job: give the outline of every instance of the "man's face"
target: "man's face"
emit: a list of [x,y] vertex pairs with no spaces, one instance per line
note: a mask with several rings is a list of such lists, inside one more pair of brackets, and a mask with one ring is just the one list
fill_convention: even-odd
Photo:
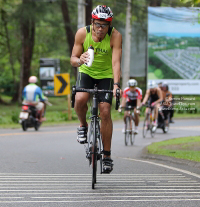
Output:
[[135,86],[131,86],[129,87],[131,92],[134,92],[136,88]]
[[95,20],[93,22],[93,27],[97,37],[100,38],[104,38],[104,37],[108,31],[110,23],[109,25],[109,22],[105,21]]
[[166,92],[167,91],[167,87],[165,85],[164,87],[163,85],[162,90]]
[[158,86],[161,90],[162,88],[162,84],[158,84]]

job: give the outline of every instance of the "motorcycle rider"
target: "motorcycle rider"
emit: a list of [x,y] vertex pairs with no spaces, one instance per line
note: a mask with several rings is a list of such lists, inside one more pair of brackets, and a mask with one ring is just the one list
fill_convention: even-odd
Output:
[[29,83],[28,85],[24,87],[22,95],[23,99],[22,105],[23,104],[31,105],[35,106],[40,115],[39,122],[45,121],[46,119],[47,118],[43,117],[44,115],[44,110],[45,106],[44,101],[47,100],[47,97],[44,96],[40,87],[36,85],[37,79],[37,77],[35,76],[30,76],[29,79]]

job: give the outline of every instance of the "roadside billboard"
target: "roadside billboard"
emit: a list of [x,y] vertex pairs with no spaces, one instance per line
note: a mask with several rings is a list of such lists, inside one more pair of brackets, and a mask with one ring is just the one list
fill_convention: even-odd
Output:
[[44,94],[47,96],[54,96],[54,75],[59,74],[60,72],[60,64],[59,59],[45,58],[40,58],[40,62],[39,75],[41,86],[42,89]]
[[168,82],[170,91],[174,94],[188,95],[193,94],[200,94],[200,12],[199,8],[187,8],[183,7],[179,8],[163,7],[148,7],[148,80],[154,80],[158,83],[159,82]]

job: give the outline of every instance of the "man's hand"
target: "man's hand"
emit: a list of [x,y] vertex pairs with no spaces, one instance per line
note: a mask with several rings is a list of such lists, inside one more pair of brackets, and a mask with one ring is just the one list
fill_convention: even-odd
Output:
[[47,100],[48,102],[48,97],[44,96],[46,102]]
[[146,104],[142,102],[140,106],[141,107],[145,105]]
[[122,90],[116,85],[114,85],[113,92],[113,96],[116,97],[116,89],[119,89],[120,91],[120,99],[122,95]]
[[119,112],[121,113],[122,111],[121,107],[122,109],[122,106],[120,104],[118,111]]
[[140,106],[137,106],[136,109],[136,113],[139,114],[140,114]]
[[90,55],[88,54],[90,53],[86,52],[82,54],[81,53],[80,59],[80,63],[81,65],[88,62],[89,60]]

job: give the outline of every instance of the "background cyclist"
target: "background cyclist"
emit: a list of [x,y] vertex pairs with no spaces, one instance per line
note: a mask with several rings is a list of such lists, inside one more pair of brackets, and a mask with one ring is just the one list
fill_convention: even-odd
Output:
[[[128,84],[128,87],[125,88],[123,92],[123,95],[121,107],[126,107],[130,106],[135,107],[134,110],[135,128],[134,133],[137,134],[138,134],[139,116],[139,112],[140,114],[139,108],[141,104],[142,94],[142,90],[138,87],[137,86],[137,81],[134,79],[130,79],[127,84]],[[125,109],[124,116],[124,122],[125,124],[126,116],[130,115],[129,114],[129,110],[127,109]],[[131,125],[132,127],[132,122]]]
[[169,121],[168,113],[170,116],[170,112],[172,105],[172,94],[168,89],[168,85],[165,81],[162,85],[162,89],[163,103],[162,101],[163,112],[165,120],[166,125],[165,129],[166,133],[168,130],[169,124],[168,120]]
[[[162,96],[162,92],[160,88],[157,85],[155,81],[149,81],[148,84],[148,88],[146,92],[145,96],[142,102],[142,106],[143,104],[144,106],[148,99],[148,106],[154,107],[154,121],[153,126],[154,124],[153,131],[155,131],[157,127],[158,110],[160,106],[160,102],[163,100]],[[146,114],[148,113],[149,107],[147,107],[146,110]]]
[[[122,50],[122,35],[113,27],[110,26],[114,15],[109,7],[98,5],[92,12],[92,18],[91,25],[86,27],[80,28],[75,35],[75,41],[71,58],[71,65],[75,67],[80,67],[78,77],[76,84],[76,87],[89,89],[90,88],[94,88],[94,84],[98,84],[99,89],[113,90],[113,95],[116,96],[116,89],[120,87],[120,66]],[[112,94],[101,94],[99,97],[99,107],[101,119],[101,130],[104,152],[103,167],[103,171],[108,173],[112,171],[113,167],[113,160],[110,158],[111,152],[112,124],[111,115]],[[80,122],[80,126],[78,129],[77,141],[82,144],[87,143],[87,137],[88,125],[86,119],[86,113],[88,109],[87,104],[89,97],[89,93],[77,93],[75,99],[75,110],[78,116]],[[94,60],[91,67],[87,67],[84,63],[88,63],[89,54],[87,51],[91,44],[94,48]]]

